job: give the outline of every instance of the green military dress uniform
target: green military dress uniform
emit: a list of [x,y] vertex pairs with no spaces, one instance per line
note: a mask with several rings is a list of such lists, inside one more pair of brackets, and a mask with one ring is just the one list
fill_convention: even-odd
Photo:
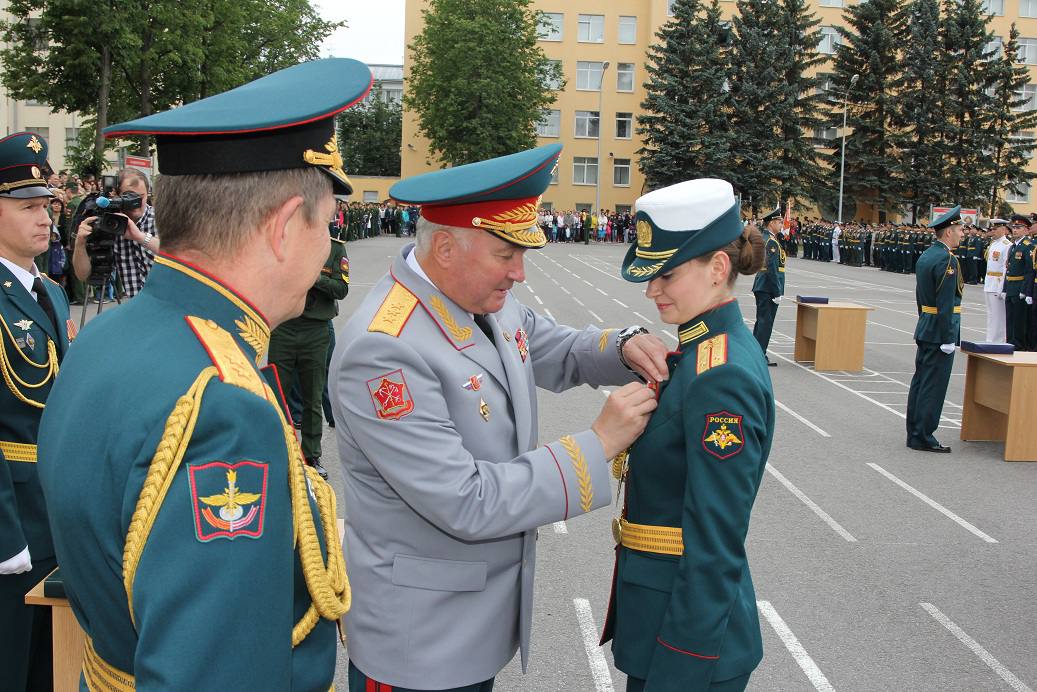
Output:
[[[763,269],[756,275],[752,289],[756,302],[756,320],[753,330],[753,335],[766,355],[778,307],[775,301],[784,295],[786,263],[786,253],[770,233],[765,230],[765,264]],[[763,219],[765,225],[769,219],[781,214],[779,208]]]
[[[954,352],[946,353],[941,350],[941,345],[955,345],[959,342],[961,311],[964,279],[958,259],[948,246],[937,240],[920,256],[916,269],[916,299],[919,317],[914,336],[917,346],[915,370],[910,387],[906,414],[907,446],[917,450],[945,452],[950,450],[937,441],[934,434],[939,424],[954,359]],[[931,227],[937,229],[960,223],[960,206],[952,209],[932,223]]]
[[[260,366],[269,345],[270,325],[259,309],[217,277],[183,259],[160,254],[142,292],[132,302],[93,321],[69,353],[42,420],[38,463],[66,593],[86,637],[81,689],[123,692],[131,689],[328,691],[334,679],[338,622],[350,606],[350,593],[336,521],[336,501],[331,487],[306,465],[277,388],[266,381]],[[359,61],[327,58],[290,67],[234,90],[169,111],[107,128],[106,135],[119,138],[130,132],[156,135],[162,176],[214,176],[294,170],[318,171],[330,178],[329,193],[350,194],[334,134],[334,116],[370,91],[371,71]],[[128,334],[134,338],[133,348],[115,348]],[[205,253],[185,240],[185,252]]]
[[[39,422],[62,361],[75,333],[65,290],[41,273],[31,278],[31,270],[7,257],[3,258],[25,272],[20,274],[0,262],[0,450],[0,563],[17,557],[27,548],[32,569],[18,574],[0,574],[0,688],[14,690],[43,689],[51,685],[50,609],[24,604],[25,594],[55,568],[54,548],[36,462]],[[0,139],[0,196],[14,200],[53,196],[46,185],[47,143],[36,134],[21,132]],[[54,319],[45,309],[50,305]]]
[[[678,692],[743,690],[763,654],[756,600],[744,546],[751,510],[764,472],[774,433],[775,406],[769,374],[756,342],[744,324],[737,301],[729,300],[679,326],[680,351],[667,357],[671,376],[661,387],[658,406],[641,437],[632,446],[626,459],[614,462],[613,475],[626,478],[623,513],[613,526],[619,544],[612,596],[601,643],[611,640],[616,667],[629,675],[627,691]],[[726,245],[740,234],[740,227],[728,227],[723,217],[695,232],[666,232],[657,225],[661,218],[647,214],[641,199],[638,203],[638,224],[649,224],[650,231],[639,229],[639,244],[627,254],[622,275],[629,280],[646,281],[690,259]],[[652,258],[671,251],[678,248],[664,264],[653,269]],[[680,197],[694,199],[694,188]]]
[[322,397],[327,379],[328,354],[331,343],[328,324],[338,313],[337,301],[346,297],[349,286],[349,265],[344,242],[332,238],[330,253],[318,279],[307,295],[305,308],[302,315],[281,324],[273,332],[270,345],[269,362],[277,368],[279,378],[285,388],[291,387],[297,377],[300,385],[302,400],[301,434],[303,455],[308,461],[321,458],[322,416]]
[[[1032,242],[1029,236],[1024,235],[1009,248],[1005,272],[1005,281],[1003,290],[1006,300],[1006,340],[1018,350],[1025,350],[1029,347],[1027,335],[1029,307],[1025,301],[1029,285],[1033,283],[1034,275],[1032,256]],[[1015,214],[1012,218],[1013,223],[1029,224],[1027,217]]]

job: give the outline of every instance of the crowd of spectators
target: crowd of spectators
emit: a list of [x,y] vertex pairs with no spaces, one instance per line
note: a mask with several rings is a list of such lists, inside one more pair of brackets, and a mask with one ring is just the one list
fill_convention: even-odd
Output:
[[613,243],[631,242],[636,238],[632,216],[628,211],[618,212],[602,209],[595,213],[591,210],[556,210],[544,208],[540,212],[540,224],[549,242],[585,242],[589,241]]

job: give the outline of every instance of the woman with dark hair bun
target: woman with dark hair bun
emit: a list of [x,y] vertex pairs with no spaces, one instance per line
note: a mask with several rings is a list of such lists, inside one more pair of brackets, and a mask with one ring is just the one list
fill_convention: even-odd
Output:
[[659,404],[641,438],[612,464],[624,498],[622,514],[612,525],[618,545],[616,571],[603,642],[611,639],[616,667],[628,674],[627,692],[742,691],[763,655],[756,600],[744,546],[751,510],[764,472],[774,433],[774,399],[765,357],[744,322],[732,289],[739,274],[755,275],[764,264],[764,242],[756,226],[743,226],[731,184],[717,179],[699,179],[651,192],[637,201],[635,218],[637,241],[625,257],[621,273],[628,281],[647,282],[646,296],[655,303],[661,321],[678,326],[679,351],[668,356],[670,379],[658,385]]

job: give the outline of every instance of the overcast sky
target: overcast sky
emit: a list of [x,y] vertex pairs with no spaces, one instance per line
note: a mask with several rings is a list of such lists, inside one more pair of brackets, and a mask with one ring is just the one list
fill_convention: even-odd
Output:
[[353,58],[369,64],[402,64],[404,55],[404,0],[314,0],[314,4],[319,10],[323,18],[330,21],[346,20],[349,26],[334,33],[323,43],[321,55]]

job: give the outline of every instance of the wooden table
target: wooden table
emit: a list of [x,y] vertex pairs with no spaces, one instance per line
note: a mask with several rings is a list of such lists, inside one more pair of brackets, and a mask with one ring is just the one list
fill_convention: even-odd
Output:
[[1005,441],[1004,461],[1037,461],[1037,352],[1018,352],[1010,355],[968,353],[962,421],[960,439],[967,441]]
[[864,349],[867,315],[873,308],[848,302],[808,303],[797,302],[797,314],[794,359],[798,362],[813,361],[815,370],[822,371],[862,371],[864,363]]
[[63,598],[49,598],[44,595],[44,582],[40,581],[26,596],[25,600],[26,604],[50,607],[52,612],[53,682],[55,692],[78,692],[79,682],[83,659],[85,636],[76,619],[67,600]]

